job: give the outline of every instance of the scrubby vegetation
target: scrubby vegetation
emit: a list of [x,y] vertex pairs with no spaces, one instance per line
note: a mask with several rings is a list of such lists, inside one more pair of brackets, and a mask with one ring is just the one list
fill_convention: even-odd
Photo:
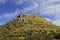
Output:
[[60,36],[60,27],[59,27],[55,25],[50,22],[49,22],[42,17],[37,15],[25,14],[20,14],[20,15],[16,17],[13,21],[9,22],[8,23],[1,26],[0,27],[0,40],[59,40]]

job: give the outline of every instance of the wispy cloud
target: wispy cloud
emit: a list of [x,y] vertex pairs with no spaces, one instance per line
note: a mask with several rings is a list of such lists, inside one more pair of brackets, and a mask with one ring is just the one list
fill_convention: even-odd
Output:
[[[43,7],[41,12],[43,16],[44,15],[46,14],[47,15],[53,16],[51,15],[55,16],[48,20],[52,20],[50,21],[55,24],[60,25],[60,3],[58,4],[57,4],[46,5],[44,9]],[[58,3],[59,1],[60,0],[54,1],[56,0],[53,0],[52,3],[57,2]],[[50,1],[51,1],[52,0],[50,0]],[[49,17],[48,16],[48,18],[49,18]]]
[[[16,5],[21,5],[21,4],[27,5],[28,6],[23,8],[22,12],[28,12],[29,13],[31,11],[31,13],[39,13],[43,15],[55,16],[53,17],[51,19],[48,17],[47,20],[51,21],[51,22],[55,23],[55,24],[60,25],[60,16],[59,16],[60,15],[60,0],[16,0],[16,1],[14,1]],[[26,4],[27,1],[29,3],[29,2],[32,3],[32,4],[28,4],[32,6],[29,6]],[[33,5],[32,4],[33,4]],[[57,18],[57,19],[56,19]]]
[[[11,0],[10,1],[15,3],[17,5],[21,5],[19,6],[24,5],[23,9],[21,9],[17,8],[20,10],[17,10],[13,13],[7,13],[3,14],[3,16],[0,16],[0,20],[2,17],[5,18],[11,18],[19,13],[18,12],[22,13],[21,12],[25,13],[23,12],[28,13],[34,13],[42,15],[49,15],[50,17],[53,16],[52,18],[47,17],[46,19],[58,25],[60,25],[60,0],[12,0],[14,1]],[[0,3],[4,3],[8,0],[0,0]]]
[[4,4],[7,0],[0,0],[0,3]]
[[4,13],[1,17],[0,15],[0,19],[4,18],[3,19],[13,18],[13,17],[18,15],[18,8],[15,12],[9,13]]

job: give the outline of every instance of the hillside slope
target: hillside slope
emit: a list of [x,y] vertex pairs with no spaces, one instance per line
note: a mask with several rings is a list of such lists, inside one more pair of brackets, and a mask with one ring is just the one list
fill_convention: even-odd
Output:
[[[57,26],[53,24],[42,17],[37,15],[33,15],[33,14],[21,14],[17,16],[14,20],[7,23],[7,24],[3,25],[0,27],[0,40],[52,40],[55,39],[54,37],[56,36],[57,34],[59,34],[59,30],[60,30],[60,28]],[[56,40],[58,40],[56,39]]]

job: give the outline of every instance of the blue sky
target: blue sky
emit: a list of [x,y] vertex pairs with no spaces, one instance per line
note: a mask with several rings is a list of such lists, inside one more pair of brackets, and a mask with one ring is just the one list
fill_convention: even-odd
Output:
[[50,21],[55,24],[60,25],[60,0],[0,0],[0,24],[2,24],[6,23],[10,21],[14,18],[20,13],[34,14],[40,15],[44,17],[49,21]]

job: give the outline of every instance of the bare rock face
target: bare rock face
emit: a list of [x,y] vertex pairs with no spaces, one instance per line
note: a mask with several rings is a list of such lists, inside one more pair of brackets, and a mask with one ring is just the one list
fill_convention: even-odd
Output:
[[11,21],[6,24],[2,25],[0,28],[0,40],[53,40],[56,35],[60,33],[59,32],[60,28],[57,26],[48,21],[41,16],[37,15],[29,14],[22,14],[18,15],[15,19]]

